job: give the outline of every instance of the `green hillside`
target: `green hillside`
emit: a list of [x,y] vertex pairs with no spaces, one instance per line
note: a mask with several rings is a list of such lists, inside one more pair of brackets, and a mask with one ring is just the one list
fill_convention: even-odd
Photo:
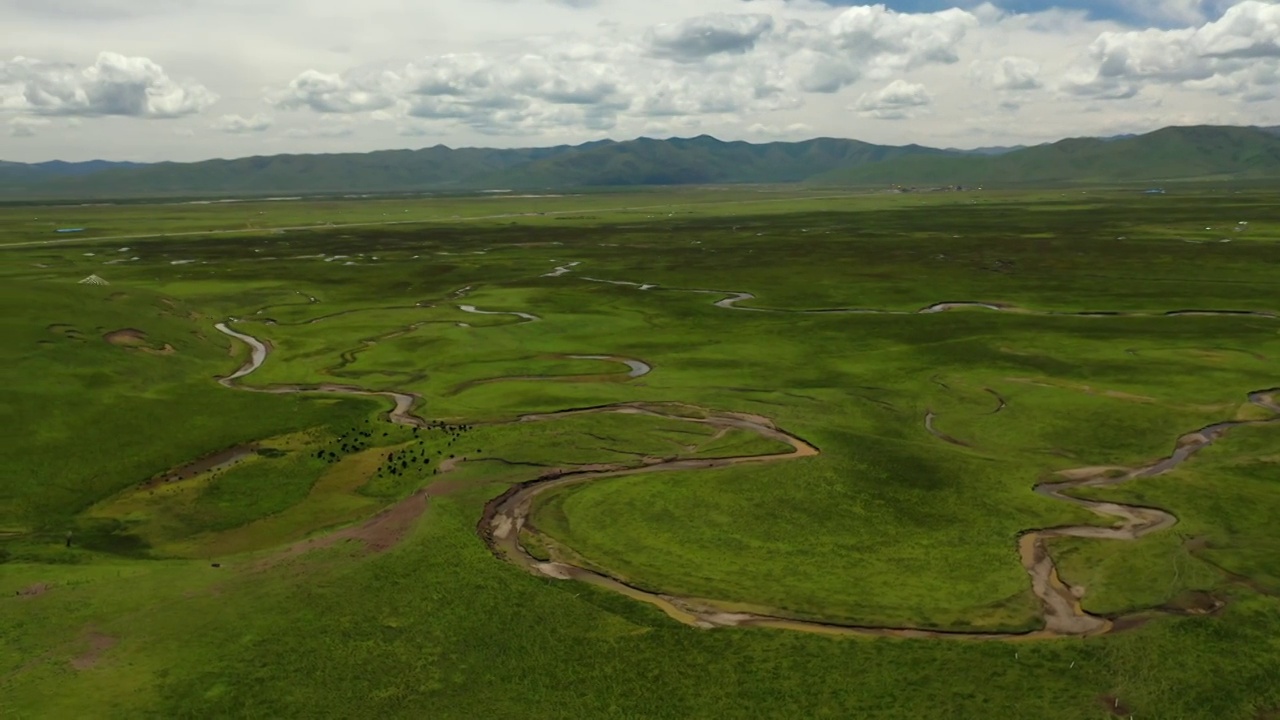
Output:
[[19,188],[61,178],[90,175],[116,169],[143,167],[137,163],[100,161],[74,162],[53,161],[31,164],[17,163],[0,161],[0,188]]
[[324,155],[284,155],[184,163],[163,163],[68,177],[26,174],[24,182],[0,183],[0,198],[123,197],[316,193],[351,193],[508,188],[633,186],[711,183],[791,183],[838,168],[919,154],[942,155],[946,152],[913,145],[902,147],[879,146],[852,140],[818,139],[795,143],[752,144],[744,142],[724,142],[703,135],[697,138],[661,140],[643,138],[626,142],[601,141],[575,146],[525,149],[433,148]]
[[572,150],[566,146],[537,149],[454,149],[438,146],[416,150],[399,150],[362,153],[261,156],[229,160],[220,159],[193,163],[163,163],[70,178],[55,179],[26,187],[26,194],[48,196],[155,196],[159,195],[375,192],[473,187],[478,178],[511,167]]
[[1165,128],[1145,135],[1110,138],[1079,138],[994,154],[971,151],[941,150],[917,145],[887,146],[834,138],[760,144],[725,142],[712,137],[602,141],[575,146],[516,149],[452,148],[446,147],[339,154],[261,156],[228,160],[130,166],[110,163],[47,163],[39,165],[0,163],[0,200],[378,193],[499,189],[556,189],[750,183],[775,184],[806,182],[821,185],[852,186],[1153,182],[1183,179],[1252,179],[1280,177],[1280,138],[1273,129],[1201,126]]
[[815,183],[849,185],[879,185],[1020,184],[1066,182],[1142,182],[1185,179],[1248,178],[1280,177],[1280,137],[1257,128],[1199,126],[1166,128],[1144,135],[1112,140],[1089,138],[1070,139],[995,156],[922,156],[903,158],[859,167],[843,168],[814,177]]
[[658,140],[643,138],[631,142],[610,144],[564,154],[518,167],[491,178],[491,183],[519,187],[583,187],[725,183],[781,183],[800,182],[817,174],[841,168],[857,167],[870,163],[917,156],[935,158],[948,156],[949,152],[915,145],[899,147],[875,145],[854,140],[823,138],[794,143],[753,144],[745,142],[726,142],[704,135],[689,139]]

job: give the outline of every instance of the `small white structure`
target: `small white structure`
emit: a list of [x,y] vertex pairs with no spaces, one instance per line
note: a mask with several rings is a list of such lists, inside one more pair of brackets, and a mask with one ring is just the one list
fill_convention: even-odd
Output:
[[95,274],[92,274],[78,282],[78,284],[82,284],[102,286],[110,285],[107,281]]

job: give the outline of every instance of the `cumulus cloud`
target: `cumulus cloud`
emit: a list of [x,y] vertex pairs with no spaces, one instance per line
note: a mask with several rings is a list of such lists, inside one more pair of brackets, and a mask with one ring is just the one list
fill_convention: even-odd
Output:
[[662,78],[642,88],[637,88],[637,97],[632,109],[635,114],[651,117],[672,116],[727,115],[745,111],[764,112],[798,108],[802,101],[789,92],[780,78],[772,77],[767,70],[745,68],[741,73],[726,72],[701,77],[679,76]]
[[892,82],[880,90],[863,94],[852,107],[863,116],[881,119],[903,119],[911,117],[933,102],[932,96],[923,85],[911,83],[899,79]]
[[439,56],[408,65],[402,73],[403,81],[399,89],[390,91],[402,98],[408,116],[419,119],[458,122],[486,134],[530,134],[542,128],[560,125],[595,130],[612,129],[618,112],[631,106],[631,99],[604,53],[591,48],[569,47],[546,54],[528,54],[504,58],[476,54]]
[[421,132],[421,122],[464,126],[484,134],[517,136],[558,129],[610,131],[623,119],[713,117],[737,124],[744,116],[795,110],[803,106],[805,94],[834,94],[864,76],[884,77],[930,65],[956,63],[956,45],[978,22],[977,16],[962,10],[915,14],[895,12],[879,5],[844,9],[815,22],[793,18],[781,20],[765,14],[711,14],[651,27],[636,41],[618,28],[602,28],[599,37],[532,39],[523,53],[485,52],[442,54],[399,65],[334,74],[313,69],[301,74],[271,98],[281,109],[304,109],[326,114],[364,114],[375,110],[418,121],[404,125]]
[[909,69],[930,63],[953,63],[958,60],[957,46],[966,33],[978,25],[978,18],[970,12],[956,8],[934,13],[899,13],[888,9],[883,5],[853,6],[836,18],[828,29],[839,49],[863,58],[878,57],[891,66],[900,69]]
[[1084,56],[1064,78],[1061,88],[1071,94],[1108,99],[1133,98],[1146,83],[1196,85],[1224,88],[1229,86],[1239,93],[1248,91],[1252,79],[1263,80],[1272,75],[1280,62],[1280,5],[1246,0],[1227,10],[1219,20],[1194,28],[1101,33],[1089,47]]
[[211,124],[213,128],[229,134],[243,134],[267,131],[272,125],[274,120],[268,115],[258,114],[248,117],[236,114],[230,114],[222,116]]
[[[848,6],[849,0],[712,0],[634,3],[573,0],[445,0],[407,5],[401,0],[325,3],[324,13],[300,12],[305,0],[262,5],[238,0],[0,0],[12,52],[54,62],[76,58],[77,47],[118,48],[140,58],[105,57],[70,64],[29,60],[0,61],[0,138],[15,131],[10,118],[83,117],[86,132],[71,132],[63,119],[15,132],[39,134],[15,147],[9,158],[116,156],[147,160],[220,156],[245,146],[231,135],[270,132],[314,139],[308,149],[364,150],[405,144],[401,132],[452,145],[537,145],[644,134],[710,133],[728,138],[789,137],[791,126],[806,124],[818,135],[858,135],[871,142],[1000,145],[1086,134],[1115,134],[1186,117],[1190,121],[1280,125],[1280,33],[1274,4],[1232,0],[1124,0],[1125,25],[1081,10],[1010,11],[981,2],[939,12],[901,12],[882,5]],[[173,124],[197,133],[190,143],[138,123],[113,123],[109,134],[95,128],[101,116],[167,117],[204,111],[208,119]],[[849,125],[850,112],[909,121]],[[174,78],[177,57],[204,85]],[[211,113],[208,86],[228,96]],[[199,26],[199,36],[174,31],[183,26]],[[903,87],[927,86],[924,96],[903,91]],[[265,85],[269,108],[257,103]]]
[[779,52],[779,61],[804,92],[834,93],[866,76],[882,79],[932,64],[948,65],[959,61],[958,48],[967,33],[979,26],[979,17],[967,11],[955,9],[931,13],[900,13],[879,5],[850,7],[824,23],[790,22],[779,32],[786,44]]
[[715,54],[741,54],[750,51],[761,37],[773,29],[774,23],[772,16],[755,14],[716,14],[684,20],[678,23],[657,25],[647,33],[646,42],[650,54],[683,62],[694,62]]
[[111,52],[99,53],[94,64],[83,68],[71,64],[46,62],[19,56],[8,62],[0,62],[0,107],[36,115],[92,117],[105,116],[125,116],[145,118],[174,118],[199,113],[214,103],[219,97],[199,83],[171,79],[161,66],[144,57],[129,57]]
[[320,113],[351,113],[377,110],[389,107],[395,102],[387,93],[399,78],[375,73],[352,73],[345,75],[332,74],[308,69],[290,82],[287,88],[275,94],[272,99],[277,106],[287,109],[307,108]]
[[1037,89],[1043,86],[1039,76],[1041,69],[1039,63],[1028,58],[1012,56],[1005,56],[994,62],[976,61],[971,65],[971,77],[977,84],[999,91],[1021,91]]

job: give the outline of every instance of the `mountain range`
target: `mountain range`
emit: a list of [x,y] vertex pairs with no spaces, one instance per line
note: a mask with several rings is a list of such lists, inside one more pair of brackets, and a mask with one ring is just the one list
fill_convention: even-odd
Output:
[[720,141],[712,137],[599,141],[573,146],[516,149],[450,148],[442,145],[420,149],[338,154],[280,155],[184,163],[51,162],[34,164],[0,162],[0,200],[45,199],[465,191],[488,189],[556,189],[749,183],[766,184],[801,183],[831,186],[1117,183],[1235,178],[1244,179],[1280,178],[1280,128],[1195,126],[1165,128],[1142,135],[1071,139],[1029,147],[995,147],[970,150],[938,149],[918,145],[890,146],[833,138],[759,144]]

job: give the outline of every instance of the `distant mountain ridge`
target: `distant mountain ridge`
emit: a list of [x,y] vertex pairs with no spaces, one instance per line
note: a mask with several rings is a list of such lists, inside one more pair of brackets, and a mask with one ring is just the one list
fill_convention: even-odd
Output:
[[189,163],[54,162],[30,164],[0,162],[0,200],[42,199],[468,191],[487,189],[556,189],[746,183],[769,184],[800,183],[847,186],[1135,182],[1203,178],[1280,178],[1280,132],[1275,128],[1198,126],[1165,128],[1143,135],[1069,139],[1030,147],[994,147],[965,150],[931,148],[918,145],[888,146],[835,138],[756,144],[709,137],[605,141],[541,148],[503,149],[435,147],[362,153],[263,156]]
[[57,160],[31,164],[15,163],[0,161],[0,188],[10,185],[19,185],[36,181],[42,181],[58,178],[91,175],[115,169],[124,169],[142,167],[142,163],[118,162],[95,160],[80,162],[66,162]]
[[840,169],[814,178],[810,181],[834,185],[998,184],[1140,182],[1185,179],[1239,179],[1280,178],[1280,136],[1261,128],[1239,127],[1193,126],[1164,128],[1144,135],[1107,138],[1075,138],[992,156],[905,158],[895,162]]

